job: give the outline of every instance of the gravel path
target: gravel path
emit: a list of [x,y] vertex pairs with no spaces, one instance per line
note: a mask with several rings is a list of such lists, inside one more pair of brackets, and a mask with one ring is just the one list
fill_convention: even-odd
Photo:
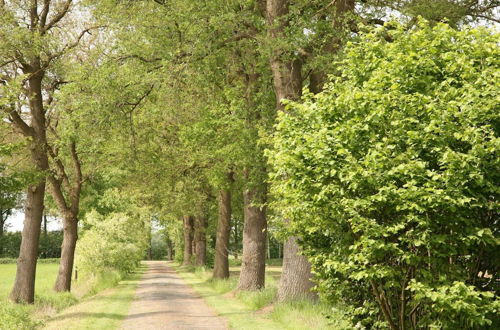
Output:
[[121,329],[132,329],[136,330],[157,329],[188,329],[192,330],[199,329],[228,329],[228,325],[226,320],[220,317],[216,316],[215,312],[209,307],[201,297],[176,274],[176,272],[163,261],[148,261],[146,264],[148,268],[138,285],[134,299],[131,304],[127,318],[123,322]]

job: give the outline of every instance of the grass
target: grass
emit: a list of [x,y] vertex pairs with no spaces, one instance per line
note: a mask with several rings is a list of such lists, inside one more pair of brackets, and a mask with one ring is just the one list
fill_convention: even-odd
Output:
[[[80,278],[77,282],[74,283],[72,293],[57,293],[52,290],[57,275],[58,263],[38,263],[37,268],[37,273],[35,285],[35,305],[24,305],[14,304],[9,301],[8,296],[12,288],[15,277],[16,269],[16,264],[0,264],[0,330],[25,329],[32,329],[41,327],[49,318],[54,316],[62,310],[74,305],[81,300],[85,302],[88,297],[106,288],[115,286],[121,278],[117,272],[108,272],[102,276]],[[117,310],[123,310],[126,303],[126,299],[121,301],[117,305]],[[123,291],[128,292],[126,282]],[[124,293],[126,298],[128,293]]]
[[17,305],[13,304],[8,301],[8,296],[15,280],[16,264],[0,264],[0,329],[31,329],[42,324],[44,319],[62,309],[75,303],[77,300],[71,293],[56,293],[51,290],[53,286],[56,278],[58,267],[56,263],[51,264],[39,263],[37,266],[37,275],[35,285],[35,297],[36,303],[33,305]]
[[332,309],[332,307],[322,303],[306,301],[298,301],[287,303],[275,303],[275,299],[281,270],[279,266],[267,267],[266,275],[266,288],[260,291],[252,292],[235,291],[240,268],[234,266],[230,268],[231,277],[226,280],[215,280],[211,278],[211,272],[204,269],[191,269],[171,264],[182,278],[196,290],[219,315],[228,319],[231,329],[288,329],[292,330],[329,329],[353,329],[352,325],[347,321],[341,309]]
[[118,328],[122,320],[127,316],[129,307],[134,295],[136,286],[141,276],[142,268],[139,271],[131,275],[128,279],[121,282],[117,287],[103,291],[97,295],[89,298],[78,304],[67,309],[49,321],[44,329],[50,330],[69,329],[83,330],[88,329],[96,330],[101,329],[114,329]]

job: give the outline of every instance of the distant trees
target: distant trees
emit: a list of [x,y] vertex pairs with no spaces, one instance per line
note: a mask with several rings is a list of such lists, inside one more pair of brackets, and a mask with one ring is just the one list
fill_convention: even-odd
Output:
[[287,112],[280,116],[271,157],[273,167],[273,193],[283,198],[274,206],[293,222],[293,232],[302,237],[301,244],[313,264],[322,297],[342,300],[353,306],[353,319],[364,326],[397,329],[436,327],[452,329],[498,327],[498,294],[495,282],[499,265],[494,256],[498,237],[498,188],[500,165],[498,97],[499,69],[498,34],[484,29],[466,29],[459,32],[444,24],[430,25],[425,21],[410,31],[395,23],[389,28],[370,29],[360,39],[348,45],[337,76],[333,76],[322,93],[304,95],[303,104],[290,102]]
[[[60,258],[61,254],[61,248],[63,237],[62,231],[50,231],[46,233],[48,234],[41,235],[39,243],[38,254],[38,258]],[[0,258],[17,258],[19,255],[19,250],[21,242],[21,232],[5,232],[0,239],[0,245],[4,248],[0,252]]]

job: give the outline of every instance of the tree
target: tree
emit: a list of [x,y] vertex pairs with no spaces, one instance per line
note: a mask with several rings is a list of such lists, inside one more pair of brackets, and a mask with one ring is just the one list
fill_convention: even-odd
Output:
[[[232,207],[231,206],[231,192],[230,188],[222,189],[219,192],[218,220],[217,227],[215,254],[215,260],[213,272],[213,277],[219,279],[225,279],[229,278],[229,259],[228,261],[230,239]],[[230,184],[234,181],[232,172],[227,177]]]
[[333,76],[323,93],[305,95],[303,104],[292,103],[280,117],[272,154],[274,193],[281,197],[283,215],[293,220],[294,232],[303,238],[301,244],[312,262],[322,295],[333,300],[342,299],[353,306],[353,317],[364,326],[400,329],[427,327],[460,328],[497,327],[496,311],[498,307],[497,289],[491,278],[496,278],[499,264],[493,257],[498,236],[498,184],[499,162],[497,94],[499,75],[498,34],[484,29],[454,30],[447,25],[422,23],[410,31],[395,23],[389,28],[370,29],[361,39],[348,45],[337,76]]
[[184,239],[184,249],[183,266],[188,266],[192,264],[193,246],[193,232],[194,220],[193,216],[185,216],[183,217]]

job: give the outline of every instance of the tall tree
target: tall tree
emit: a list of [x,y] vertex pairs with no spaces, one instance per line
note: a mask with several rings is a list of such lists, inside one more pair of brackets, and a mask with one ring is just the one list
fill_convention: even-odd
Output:
[[34,299],[34,284],[38,244],[43,213],[46,179],[47,174],[51,173],[47,131],[49,124],[48,117],[52,114],[48,110],[52,101],[53,92],[59,86],[53,74],[60,58],[76,47],[89,30],[88,28],[77,33],[67,19],[73,4],[72,0],[60,1],[48,0],[41,3],[34,1],[12,1],[0,3],[0,49],[2,49],[0,64],[1,75],[6,93],[2,92],[9,102],[2,103],[2,110],[12,124],[28,141],[32,166],[39,174],[39,179],[28,188],[25,209],[25,219],[15,281],[10,297],[15,302],[23,302],[32,303]]

